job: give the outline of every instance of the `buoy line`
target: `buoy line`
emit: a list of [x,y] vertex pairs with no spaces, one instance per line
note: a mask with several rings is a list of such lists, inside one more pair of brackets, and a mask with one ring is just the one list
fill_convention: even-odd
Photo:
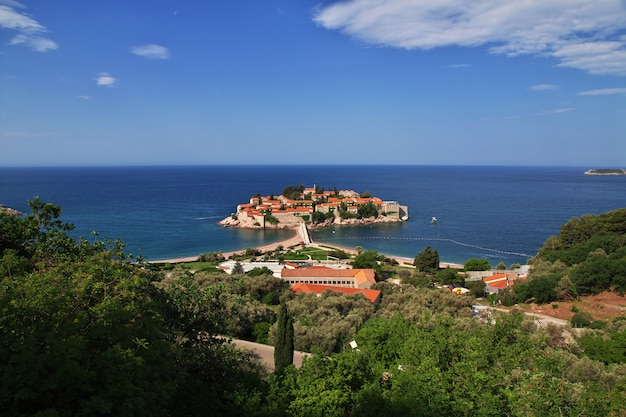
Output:
[[491,252],[526,257],[532,257],[533,255],[523,253],[501,250],[483,247],[462,242],[447,238],[432,238],[410,237],[399,237],[365,236],[350,236],[346,237],[339,237],[333,238],[331,237],[322,239],[321,241],[332,240],[338,240],[357,239],[362,240],[366,239],[389,240],[401,240],[424,241],[439,241],[451,243],[458,245]]

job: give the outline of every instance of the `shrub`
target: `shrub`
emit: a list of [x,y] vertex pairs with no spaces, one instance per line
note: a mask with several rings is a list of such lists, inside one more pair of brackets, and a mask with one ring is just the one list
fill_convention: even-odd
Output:
[[280,296],[279,292],[275,291],[271,291],[263,296],[261,301],[265,304],[270,305],[278,305],[280,301]]
[[268,336],[271,325],[269,322],[261,322],[254,325],[253,334],[255,338],[255,343],[268,344]]
[[595,320],[591,323],[590,328],[600,330],[605,329],[608,325],[609,324],[605,321],[599,320]]
[[491,267],[489,263],[486,259],[476,258],[472,258],[468,260],[467,260],[464,265],[464,270],[467,271],[486,271],[490,269],[491,269]]
[[592,317],[590,313],[582,311],[577,311],[571,319],[570,322],[573,327],[590,327],[590,326],[592,322]]

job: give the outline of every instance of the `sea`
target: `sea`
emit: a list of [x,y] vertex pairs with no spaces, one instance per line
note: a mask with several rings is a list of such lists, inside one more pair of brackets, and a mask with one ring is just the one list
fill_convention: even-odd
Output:
[[239,166],[82,167],[52,168],[0,168],[0,204],[28,213],[28,201],[37,196],[62,208],[61,220],[75,225],[72,235],[90,240],[98,233],[98,239],[122,239],[129,254],[151,260],[185,257],[210,252],[224,252],[261,246],[290,238],[294,232],[279,230],[244,230],[221,227],[217,222],[234,213],[238,204],[248,202],[252,195],[279,195],[287,185],[320,186],[327,190],[346,189],[369,193],[386,201],[396,201],[409,207],[409,220],[403,223],[319,228],[311,231],[313,242],[337,245],[352,249],[358,246],[390,256],[413,258],[427,246],[437,250],[443,262],[462,263],[471,258],[485,258],[493,267],[501,262],[525,264],[551,235],[557,235],[561,226],[570,219],[587,214],[596,215],[626,206],[626,176],[587,176],[582,173],[591,167],[446,166],[336,165],[302,166]]

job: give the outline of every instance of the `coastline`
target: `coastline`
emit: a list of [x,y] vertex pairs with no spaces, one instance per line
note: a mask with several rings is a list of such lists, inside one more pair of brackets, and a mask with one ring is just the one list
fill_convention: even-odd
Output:
[[[272,251],[276,249],[280,246],[287,248],[305,244],[298,231],[294,231],[294,235],[290,238],[280,241],[257,247],[255,248],[263,252]],[[197,256],[163,259],[147,261],[147,263],[178,263],[193,262],[197,261],[200,255]],[[355,249],[340,245],[325,243],[316,243],[314,242],[306,246],[320,247],[321,246],[337,249],[353,255],[357,254]],[[390,255],[382,253],[383,255],[396,261],[401,265],[406,266],[412,266],[414,259]],[[448,267],[455,268],[463,268],[463,265],[454,263],[444,262],[440,262],[440,268],[444,268]],[[225,252],[221,253],[226,259],[235,254],[245,252],[246,248],[242,249]]]
[[[303,240],[297,231],[294,229],[294,234],[291,238],[257,247],[254,247],[261,251],[272,251],[281,246],[286,248],[303,244]],[[147,263],[174,263],[193,262],[197,261],[200,255],[185,257],[154,260],[147,261]],[[222,255],[226,258],[238,253],[245,252],[246,248],[226,252],[222,252]]]

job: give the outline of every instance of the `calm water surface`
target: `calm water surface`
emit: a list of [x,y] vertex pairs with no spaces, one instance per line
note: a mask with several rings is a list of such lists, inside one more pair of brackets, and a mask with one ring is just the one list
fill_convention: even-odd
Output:
[[[526,262],[550,235],[557,234],[561,225],[569,219],[586,214],[598,214],[626,206],[626,177],[584,176],[585,167],[483,167],[395,166],[211,166],[205,167],[9,168],[0,168],[0,203],[27,212],[27,201],[34,196],[61,206],[63,220],[76,225],[75,235],[90,236],[91,231],[98,231],[101,237],[120,238],[127,243],[129,252],[153,259],[196,255],[203,252],[236,250],[282,240],[292,235],[289,231],[248,231],[219,227],[217,222],[235,211],[237,204],[248,201],[253,194],[279,194],[286,185],[319,185],[327,189],[353,189],[360,192],[368,191],[384,200],[395,200],[409,207],[409,221],[401,224],[316,229],[311,233],[315,241],[374,250],[391,255],[413,257],[427,246],[438,249],[443,261],[462,263],[470,257],[488,258],[492,266],[503,260],[506,264]],[[434,215],[440,220],[435,226],[429,222]]]

